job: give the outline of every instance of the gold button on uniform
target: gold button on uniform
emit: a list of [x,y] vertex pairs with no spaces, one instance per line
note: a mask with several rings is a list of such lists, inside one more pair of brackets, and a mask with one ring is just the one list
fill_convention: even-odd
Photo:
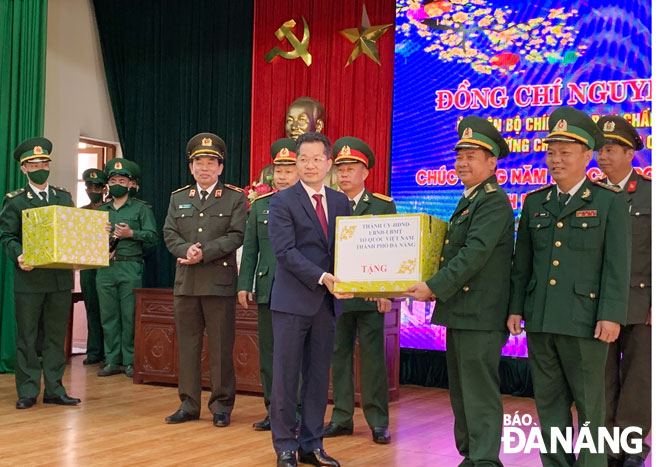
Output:
[[551,279],[549,282],[550,285],[552,286],[556,285],[557,281],[555,279]]
[[557,227],[558,228],[563,228],[564,225],[563,222],[559,221],[559,223],[558,221],[556,225]]
[[556,241],[555,244],[556,247],[561,247],[562,244],[561,241]]
[[200,227],[199,229],[198,227],[198,232],[202,232],[203,230],[204,229]]
[[225,260],[225,262],[223,262],[223,266],[226,266],[224,267],[228,266],[228,264]]
[[219,217],[222,217],[224,215],[221,213],[220,212]]
[[636,212],[635,215],[635,216],[639,216],[640,214],[640,212]]
[[640,283],[639,287],[641,288],[645,288],[645,283]]
[[441,257],[440,260],[442,262],[444,262],[445,258],[443,257]]
[[469,287],[467,285],[463,287],[463,289],[465,292],[469,291]]
[[447,244],[449,244],[449,239],[445,239],[444,243]]
[[266,224],[268,223],[268,220],[264,220],[263,223]]
[[204,217],[204,213],[202,212],[200,212],[199,216],[202,217]]
[[552,262],[553,266],[559,266],[560,262],[557,260],[555,260]]
[[596,294],[592,292],[589,295],[589,296],[591,299],[595,299],[596,298]]
[[583,223],[581,224],[582,228],[586,228],[588,226],[587,223]]

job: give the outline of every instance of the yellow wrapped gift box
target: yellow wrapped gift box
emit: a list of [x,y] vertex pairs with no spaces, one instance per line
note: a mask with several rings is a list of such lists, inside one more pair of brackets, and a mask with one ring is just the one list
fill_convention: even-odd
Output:
[[335,286],[336,292],[351,292],[357,297],[379,297],[390,298],[399,297],[411,286],[421,281],[427,280],[437,272],[445,236],[448,226],[447,222],[423,213],[390,215],[338,217],[336,223],[335,246],[335,275],[342,281]]
[[30,266],[47,268],[70,269],[84,269],[95,268],[109,265],[109,257],[108,234],[104,229],[108,220],[108,213],[89,209],[84,209],[55,205],[22,210],[22,242],[24,263]]

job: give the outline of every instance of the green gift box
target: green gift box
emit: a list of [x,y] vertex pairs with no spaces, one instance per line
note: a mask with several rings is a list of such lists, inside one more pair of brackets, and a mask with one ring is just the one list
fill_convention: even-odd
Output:
[[337,217],[335,240],[335,274],[342,282],[335,285],[335,291],[352,293],[357,297],[372,297],[391,298],[400,297],[410,286],[430,278],[437,272],[445,236],[448,226],[447,222],[423,213],[370,216],[349,216]]
[[84,209],[55,205],[22,210],[22,242],[24,263],[30,266],[44,268],[71,269],[87,269],[109,266],[109,257],[108,234],[105,230],[108,219],[108,213],[89,209]]

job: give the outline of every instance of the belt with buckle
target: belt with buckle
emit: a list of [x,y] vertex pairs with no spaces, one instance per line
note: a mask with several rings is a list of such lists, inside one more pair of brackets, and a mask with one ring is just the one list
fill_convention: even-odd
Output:
[[144,258],[140,255],[133,255],[129,256],[123,255],[119,255],[115,254],[113,258],[110,260],[115,261],[135,261],[140,263],[144,263]]

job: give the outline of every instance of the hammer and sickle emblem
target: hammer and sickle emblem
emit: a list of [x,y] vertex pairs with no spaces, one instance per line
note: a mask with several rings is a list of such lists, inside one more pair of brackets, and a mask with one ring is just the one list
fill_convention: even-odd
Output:
[[304,29],[302,41],[298,40],[291,30],[295,27],[296,23],[293,19],[285,22],[275,31],[275,35],[280,41],[286,38],[295,50],[286,52],[276,46],[267,53],[265,57],[269,64],[276,56],[280,56],[286,59],[292,59],[301,58],[306,65],[310,66],[312,61],[312,57],[308,50],[310,36],[308,24],[303,16],[303,21]]

